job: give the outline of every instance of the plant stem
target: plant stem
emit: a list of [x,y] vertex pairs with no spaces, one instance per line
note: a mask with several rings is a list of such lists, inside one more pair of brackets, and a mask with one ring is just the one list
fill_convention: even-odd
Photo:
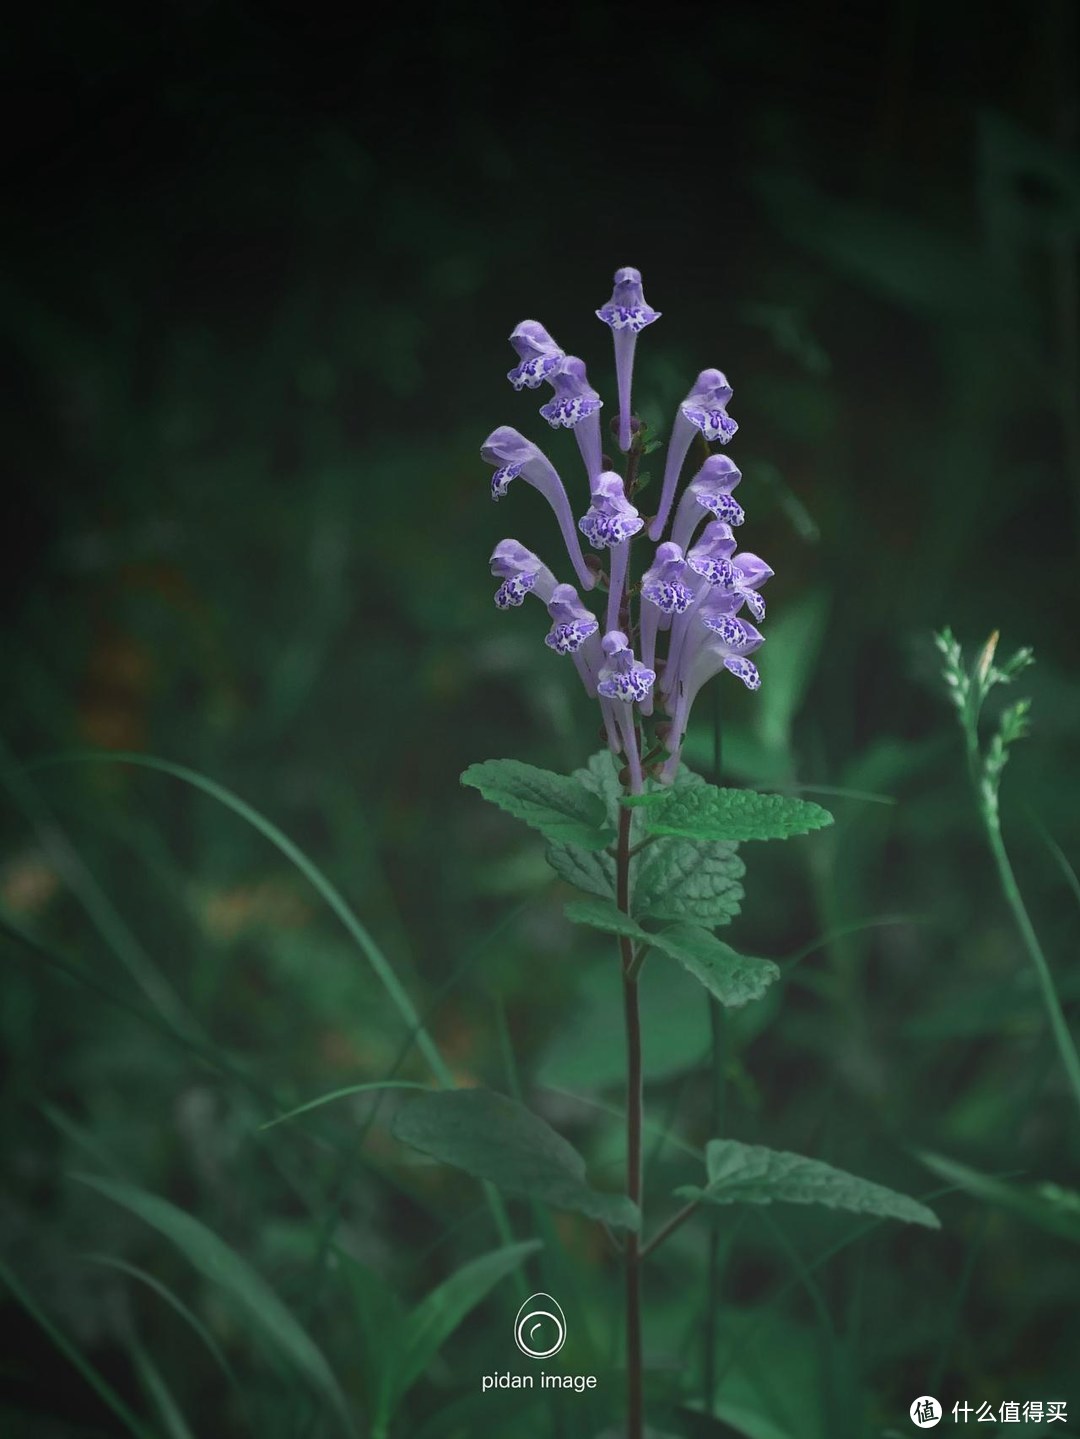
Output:
[[[633,967],[634,955],[633,944],[628,936],[621,936],[619,941],[622,964],[624,1012],[627,1042],[627,1196],[641,1211],[643,1093],[640,1014],[637,976]],[[641,1310],[641,1232],[629,1231],[624,1252],[627,1361],[627,1439],[643,1439],[643,1384]],[[619,817],[617,856],[617,903],[620,910],[629,915],[629,891],[630,837],[633,814],[629,808],[621,807]]]
[[994,856],[1002,889],[1036,972],[1053,1035],[1076,1102],[1080,1108],[1080,1060],[1061,1006],[1050,968],[1029,916],[1007,853],[998,822],[984,810],[984,818],[991,850]]
[[[716,1380],[717,1311],[719,1306],[719,1226],[714,1223],[709,1228],[707,1260],[707,1297],[703,1328],[703,1399],[705,1413],[711,1416],[714,1411]],[[710,995],[709,1006],[711,1038],[711,1058],[710,1137],[718,1138],[722,1129],[724,1116],[726,1048],[725,1015],[722,1006]]]

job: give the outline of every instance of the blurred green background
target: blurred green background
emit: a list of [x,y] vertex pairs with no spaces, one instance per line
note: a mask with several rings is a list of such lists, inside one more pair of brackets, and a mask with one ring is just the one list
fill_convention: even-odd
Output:
[[[191,768],[258,809],[337,885],[403,983],[459,1079],[518,1093],[585,1152],[596,1183],[619,1185],[622,1037],[612,953],[567,923],[538,839],[457,785],[467,763],[502,754],[568,772],[597,748],[597,718],[543,638],[540,609],[496,612],[486,557],[508,533],[559,565],[557,532],[532,490],[492,507],[478,444],[500,422],[541,441],[584,498],[573,445],[506,384],[511,326],[533,316],[579,355],[614,409],[610,340],[594,317],[617,265],[636,264],[662,317],[638,348],[637,403],[662,432],[697,370],[719,364],[733,382],[746,544],[774,565],[761,693],[723,692],[726,782],[805,789],[836,812],[834,830],[784,845],[745,847],[747,900],[730,940],[748,953],[805,958],[764,1005],[727,1026],[723,1097],[710,1094],[708,1017],[701,993],[647,969],[648,1210],[656,1223],[696,1168],[719,1099],[725,1134],[813,1155],[925,1198],[945,1188],[915,1155],[928,1149],[1019,1185],[1077,1185],[1077,1124],[1032,978],[985,850],[929,633],[950,623],[965,643],[1034,644],[1033,730],[1004,777],[1004,832],[1069,1014],[1077,1019],[1080,688],[1076,680],[1080,470],[1076,6],[1036,2],[996,22],[958,5],[784,5],[449,9],[340,20],[291,7],[190,0],[140,14],[62,4],[21,17],[6,56],[5,228],[0,313],[5,372],[0,900],[3,917],[2,1253],[21,1295],[5,1285],[0,1433],[37,1439],[128,1432],[39,1322],[54,1326],[156,1436],[336,1433],[334,1413],[212,1277],[74,1173],[120,1178],[195,1214],[267,1280],[327,1356],[362,1434],[391,1348],[393,1314],[497,1242],[479,1185],[410,1156],[388,1133],[399,1094],[349,1097],[267,1131],[258,1127],[290,1107],[347,1085],[430,1076],[363,951],[289,859],[235,810],[170,774],[101,761],[26,768],[59,752],[136,751]],[[916,1395],[962,1402],[1066,1399],[1079,1434],[1076,1195],[1057,1199],[1058,1224],[956,1191],[936,1199],[940,1236],[797,1210],[718,1211],[722,1303],[702,1317],[708,1220],[683,1227],[646,1281],[650,1414],[658,1433],[781,1439],[907,1434]],[[514,1235],[547,1241],[518,1279],[559,1296],[571,1330],[563,1367],[601,1376],[595,1396],[479,1396],[479,1374],[517,1367],[509,1331],[520,1294],[508,1279],[461,1326],[394,1415],[394,1435],[596,1436],[620,1416],[618,1265],[591,1224],[511,1203]],[[712,1369],[726,1418],[709,1422],[687,1408]],[[702,705],[689,757],[708,774],[713,733]],[[190,1309],[199,1331],[132,1266]]]

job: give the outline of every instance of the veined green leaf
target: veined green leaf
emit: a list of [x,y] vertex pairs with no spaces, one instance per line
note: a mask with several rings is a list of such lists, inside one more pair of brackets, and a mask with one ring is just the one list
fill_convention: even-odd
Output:
[[587,1184],[585,1161],[575,1148],[523,1105],[501,1094],[481,1089],[461,1089],[432,1093],[402,1108],[394,1119],[393,1133],[406,1144],[512,1193],[523,1194],[561,1209],[574,1210],[613,1226],[636,1229],[640,1221],[638,1210],[626,1197],[596,1191]]
[[711,1140],[706,1148],[707,1187],[686,1186],[675,1192],[682,1197],[715,1204],[783,1202],[818,1205],[915,1223],[931,1228],[941,1228],[938,1219],[928,1208],[907,1196],[819,1161],[796,1154],[730,1140]]
[[624,913],[612,900],[592,899],[570,902],[564,908],[565,916],[573,922],[597,929],[609,934],[628,937],[639,941],[649,939],[649,935],[635,919]]
[[784,838],[822,828],[833,822],[832,814],[815,803],[794,797],[704,785],[674,787],[663,804],[650,803],[645,810],[646,829],[649,834],[679,836],[697,840],[729,843]]
[[604,803],[574,776],[563,776],[513,759],[488,760],[470,766],[461,775],[461,783],[478,789],[485,798],[554,841],[574,844],[588,851],[603,850],[615,837],[615,830],[607,821]]
[[725,1007],[736,1008],[761,997],[771,983],[780,977],[779,967],[769,960],[741,955],[707,930],[694,925],[680,924],[648,937],[652,945],[676,960],[691,974]]
[[334,1408],[347,1434],[355,1435],[344,1397],[323,1354],[266,1281],[236,1252],[196,1218],[166,1200],[128,1183],[89,1175],[72,1176],[144,1220],[173,1243],[199,1272],[222,1287],[246,1312],[251,1321]]

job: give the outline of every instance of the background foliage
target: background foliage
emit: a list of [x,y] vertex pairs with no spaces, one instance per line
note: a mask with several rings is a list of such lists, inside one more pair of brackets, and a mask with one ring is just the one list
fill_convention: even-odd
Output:
[[[1076,572],[1080,519],[1075,9],[1041,0],[997,28],[956,6],[669,7],[637,29],[611,4],[513,15],[496,6],[339,29],[312,11],[196,0],[130,19],[117,7],[56,7],[24,16],[8,57],[8,220],[0,315],[7,364],[4,683],[0,692],[4,1087],[5,1435],[120,1434],[123,1422],[27,1312],[28,1300],[155,1435],[334,1433],[337,1388],[361,1432],[385,1391],[400,1435],[595,1435],[617,1418],[618,1267],[594,1224],[509,1203],[514,1239],[545,1241],[522,1255],[399,1397],[402,1311],[499,1243],[479,1185],[410,1156],[388,1123],[408,1095],[365,1091],[264,1130],[277,1114],[340,1087],[431,1077],[364,949],[280,848],[219,799],[165,772],[101,762],[24,768],[58,751],[138,751],[189,767],[260,810],[341,891],[414,1003],[457,1080],[520,1094],[586,1155],[594,1184],[618,1187],[622,1044],[611,939],[570,925],[536,837],[458,786],[460,770],[494,754],[569,772],[597,748],[595,716],[542,639],[537,614],[495,612],[485,561],[506,532],[554,556],[555,530],[526,493],[492,509],[478,442],[499,422],[550,438],[505,380],[508,330],[525,314],[542,319],[614,397],[607,334],[593,317],[617,264],[639,264],[662,319],[639,348],[639,400],[661,428],[698,368],[719,363],[731,377],[754,544],[776,569],[760,694],[724,693],[724,779],[826,796],[836,827],[780,846],[745,846],[747,901],[731,942],[782,964],[785,978],[726,1027],[723,1096],[709,1094],[709,1021],[700,990],[672,968],[644,970],[652,1194],[695,1182],[720,1098],[723,1135],[809,1154],[926,1199],[949,1183],[918,1160],[925,1150],[1017,1184],[1076,1184],[1076,1123],[1034,985],[984,849],[929,631],[1036,646],[1031,736],[1011,760],[1002,796],[1005,836],[1074,1025],[1077,1012],[1078,739]],[[906,1433],[911,1399],[1065,1399],[1078,1406],[1074,1197],[1009,1207],[967,1185],[934,1200],[941,1235],[786,1208],[715,1211],[724,1268],[721,1306],[701,1317],[705,1219],[682,1228],[649,1278],[646,1312],[653,1422],[669,1433],[793,1436]],[[569,1317],[564,1368],[601,1377],[595,1395],[480,1397],[479,1374],[515,1367],[510,1325],[527,1285],[556,1294]],[[169,1201],[229,1244],[245,1268],[231,1278],[116,1198],[107,1185]],[[275,1330],[249,1276],[270,1285],[318,1350]],[[713,1369],[728,1428],[680,1408]],[[703,705],[688,757],[708,772],[714,743]],[[574,475],[573,440],[558,435],[549,450]]]

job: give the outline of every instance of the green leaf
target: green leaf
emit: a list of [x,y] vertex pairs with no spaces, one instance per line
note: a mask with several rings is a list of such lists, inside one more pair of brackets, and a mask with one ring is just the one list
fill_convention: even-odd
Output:
[[636,940],[647,940],[651,938],[636,920],[619,909],[613,901],[594,899],[570,902],[564,908],[565,916],[573,922],[591,927],[613,935],[629,937]]
[[200,1273],[223,1288],[247,1313],[250,1320],[334,1407],[347,1433],[355,1435],[344,1397],[321,1351],[262,1277],[235,1251],[197,1219],[166,1200],[124,1182],[82,1174],[72,1176],[145,1221],[171,1241]]
[[728,922],[738,914],[743,894],[741,879],[746,869],[732,844],[694,841],[678,837],[657,839],[631,861],[631,904],[634,914],[661,920],[688,920],[709,927]]
[[680,924],[648,937],[652,945],[678,961],[690,973],[724,1006],[734,1008],[760,998],[769,986],[780,977],[779,967],[773,962],[765,959],[742,956],[707,930],[693,925]]
[[376,1429],[389,1418],[405,1393],[426,1370],[441,1348],[467,1316],[506,1275],[514,1271],[530,1255],[542,1247],[540,1241],[534,1240],[508,1246],[467,1263],[426,1296],[408,1316],[396,1337],[380,1398]]
[[1080,1244],[1080,1194],[1050,1185],[1043,1185],[1036,1188],[1021,1187],[982,1173],[949,1158],[922,1151],[917,1157],[934,1173],[984,1202],[1010,1210],[1046,1231]]
[[488,800],[542,833],[550,840],[574,844],[588,851],[603,850],[615,837],[615,830],[607,822],[604,803],[574,776],[564,776],[511,759],[487,761],[469,766],[461,775],[461,784],[476,788]]
[[[616,871],[614,858],[604,849],[591,851],[579,845],[554,840],[547,848],[546,859],[551,868],[568,883],[589,893],[614,900],[616,892]],[[571,777],[600,803],[607,824],[615,834],[619,800],[622,791],[618,778],[618,769],[610,751],[606,749],[592,754],[585,767],[574,771]]]
[[460,1089],[433,1093],[402,1108],[394,1119],[393,1133],[405,1143],[445,1163],[449,1163],[508,1192],[526,1195],[560,1209],[574,1210],[614,1226],[636,1229],[640,1221],[638,1210],[626,1197],[593,1191],[585,1179],[585,1160],[569,1143],[523,1105],[503,1095],[481,1089]]
[[715,1204],[784,1202],[820,1205],[940,1228],[939,1220],[929,1209],[911,1198],[818,1161],[789,1152],[727,1140],[711,1140],[706,1148],[707,1188],[684,1187],[675,1192],[680,1196]]
[[704,841],[740,842],[785,838],[824,827],[833,822],[831,814],[816,803],[788,796],[736,789],[721,789],[711,785],[673,787],[666,803],[647,805],[644,824],[650,834],[679,836]]

